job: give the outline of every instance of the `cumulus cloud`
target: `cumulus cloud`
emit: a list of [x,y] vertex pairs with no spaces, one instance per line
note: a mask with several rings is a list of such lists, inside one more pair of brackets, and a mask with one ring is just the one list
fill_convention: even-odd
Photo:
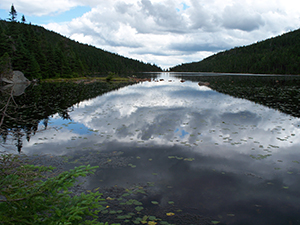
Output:
[[259,27],[264,25],[264,21],[259,13],[245,7],[242,7],[242,4],[238,3],[232,6],[227,6],[224,10],[222,17],[223,17],[223,25],[225,28],[232,29],[238,29],[244,31],[252,31],[256,29],[259,29]]
[[[14,5],[17,10],[27,15],[43,16],[48,15],[53,15],[61,13],[69,10],[74,7],[84,5],[75,1],[69,0],[55,0],[49,1],[35,0],[31,1],[23,0],[16,0],[18,1],[14,1]],[[0,7],[4,9],[10,9],[12,2],[7,0],[3,0],[0,4]]]
[[[163,67],[175,66],[178,62],[200,61],[204,57],[215,53],[221,50],[229,49],[233,47],[249,44],[296,29],[300,26],[300,4],[292,0],[246,0],[242,2],[237,0],[213,0],[209,1],[187,0],[126,0],[102,1],[90,0],[86,1],[80,0],[56,0],[49,2],[38,0],[33,1],[25,0],[16,0],[14,4],[22,13],[39,16],[48,15],[62,14],[73,9],[78,6],[89,6],[91,10],[70,21],[62,23],[51,23],[43,24],[46,28],[53,30],[78,41],[85,43],[132,58],[157,64]],[[9,9],[11,2],[4,0],[0,4],[1,8]]]
[[[212,90],[208,87],[199,87],[197,82],[186,81],[183,85],[178,78],[164,74],[160,77],[165,79],[160,82],[145,82],[137,85],[125,87],[98,97],[79,103],[69,115],[77,125],[70,125],[64,126],[65,121],[57,118],[51,122],[52,126],[64,127],[61,129],[48,129],[32,137],[31,141],[24,144],[23,151],[38,151],[42,149],[65,149],[71,145],[80,149],[83,143],[85,148],[100,143],[108,142],[111,148],[111,140],[118,140],[122,145],[131,143],[135,144],[144,140],[148,145],[175,146],[181,142],[194,146],[196,152],[208,148],[212,149],[216,142],[223,150],[230,146],[230,152],[235,151],[249,156],[249,151],[255,143],[266,147],[272,145],[280,147],[272,150],[272,154],[278,154],[275,159],[292,155],[298,148],[300,141],[298,137],[300,133],[299,125],[300,119],[286,116],[278,111],[241,99],[221,94]],[[281,141],[276,137],[288,137],[289,141]],[[285,128],[278,133],[278,120],[280,120],[280,126]],[[74,136],[85,136],[89,139],[80,138],[72,140]],[[202,139],[201,147],[196,147],[193,143],[197,143]],[[54,139],[43,139],[45,133]],[[87,134],[91,130],[95,130],[95,134]],[[215,153],[208,150],[206,154],[210,155]],[[52,154],[63,154],[63,151],[56,152]],[[43,146],[34,144],[43,142]],[[174,141],[180,139],[180,142]],[[241,141],[245,139],[249,141]]]

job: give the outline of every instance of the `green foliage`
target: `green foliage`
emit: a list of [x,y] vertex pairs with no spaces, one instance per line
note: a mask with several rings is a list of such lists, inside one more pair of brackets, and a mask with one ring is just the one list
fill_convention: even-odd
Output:
[[106,81],[109,82],[111,82],[112,81],[115,76],[116,78],[116,74],[111,72],[110,71],[107,77],[106,76]]
[[2,55],[7,52],[7,53],[11,52],[10,41],[8,38],[8,37],[4,31],[4,29],[1,29],[1,25],[0,28],[0,55]]
[[297,31],[290,32],[283,35],[247,46],[235,48],[230,50],[218,53],[199,62],[184,64],[171,68],[171,71],[182,72],[211,72],[234,73],[243,73],[266,74],[300,74],[300,69],[299,65],[300,57],[300,44],[299,40],[300,36],[300,30],[295,30]]
[[63,172],[55,176],[52,175],[54,168],[52,167],[36,166],[26,163],[24,159],[14,155],[1,155],[0,160],[0,174],[1,178],[0,183],[0,224],[65,224],[103,224],[96,221],[100,206],[99,202],[102,194],[91,192],[87,194],[83,193],[73,196],[69,190],[77,181],[77,177],[84,177],[93,173],[96,167],[86,166],[77,167],[69,171]]
[[11,9],[9,13],[9,17],[10,15],[9,19],[10,21],[15,22],[16,22],[17,13],[16,9],[15,9],[13,4],[12,3]]
[[6,74],[10,72],[11,70],[11,61],[9,56],[7,52],[0,58],[0,74]]
[[26,22],[25,16],[23,14],[22,17],[21,22],[24,23]]
[[52,78],[69,78],[89,75],[98,76],[106,74],[111,71],[113,73],[126,75],[126,73],[138,72],[161,71],[161,69],[155,65],[148,64],[135,60],[126,58],[94,47],[89,45],[81,44],[53,32],[47,30],[42,27],[26,24],[22,19],[22,23],[14,22],[0,21],[0,56],[7,52],[12,60],[12,66],[14,70],[19,70],[23,72],[28,79],[39,78],[43,79]]

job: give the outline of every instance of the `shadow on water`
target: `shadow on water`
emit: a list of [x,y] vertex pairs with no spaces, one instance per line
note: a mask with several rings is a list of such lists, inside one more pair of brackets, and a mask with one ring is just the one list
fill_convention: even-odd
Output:
[[[87,190],[103,192],[105,200],[102,205],[108,206],[100,212],[102,221],[115,222],[123,224],[142,224],[150,220],[160,224],[299,224],[300,178],[300,155],[299,150],[300,120],[297,115],[298,78],[264,77],[234,76],[187,76],[183,74],[162,74],[157,78],[154,73],[151,82],[145,82],[121,88],[104,94],[105,87],[68,84],[44,84],[47,86],[30,87],[20,99],[14,99],[20,108],[10,108],[9,115],[19,120],[7,119],[6,126],[8,132],[17,128],[24,130],[26,135],[27,124],[22,121],[30,120],[29,127],[36,121],[35,136],[30,131],[29,140],[23,144],[22,152],[34,158],[36,154],[41,155],[43,165],[57,165],[63,169],[69,169],[79,165],[87,165],[100,166],[95,175],[86,178],[85,182],[80,188],[73,190],[75,194]],[[32,108],[40,110],[33,114]],[[95,94],[88,94],[89,90]]]

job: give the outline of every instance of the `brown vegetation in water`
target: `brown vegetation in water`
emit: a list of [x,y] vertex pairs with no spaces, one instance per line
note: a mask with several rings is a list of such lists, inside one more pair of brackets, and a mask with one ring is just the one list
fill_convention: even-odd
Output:
[[198,85],[201,86],[209,86],[211,84],[208,82],[200,82],[202,81],[198,82]]

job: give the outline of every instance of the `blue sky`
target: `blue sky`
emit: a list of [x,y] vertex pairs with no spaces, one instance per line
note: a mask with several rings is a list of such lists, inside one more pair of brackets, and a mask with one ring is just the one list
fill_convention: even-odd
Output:
[[[300,1],[292,0],[247,0],[243,1],[237,0],[128,0],[54,0],[50,1],[38,0],[15,0],[13,3],[18,13],[18,20],[24,14],[27,21],[33,24],[42,26],[77,41],[95,46],[102,49],[128,57],[155,64],[164,68],[168,68],[183,63],[199,61],[215,53],[235,47],[251,44],[268,38],[277,36],[300,27]],[[8,0],[0,0],[0,19],[7,19],[12,2]]]
[[183,11],[188,9],[189,8],[191,7],[189,6],[185,3],[184,2],[182,3],[181,4],[182,7],[180,8],[176,8],[176,11],[179,12],[183,10]]
[[[79,6],[75,7],[70,9],[70,10],[60,13],[55,13],[43,16],[34,16],[36,15],[26,16],[25,14],[26,21],[29,22],[27,23],[38,24],[59,23],[71,21],[73,18],[77,18],[82,16],[85,13],[91,11],[91,7],[87,6]],[[6,19],[9,17],[9,13],[10,9],[6,10],[2,9],[0,9],[0,18],[2,19]],[[20,20],[24,14],[20,12],[17,19]]]
[[[50,123],[52,127],[57,127],[58,129],[62,128],[67,129],[71,131],[72,129],[72,132],[78,134],[82,135],[86,134],[90,132],[90,129],[85,126],[84,124],[76,122],[76,123],[72,121],[68,120],[65,120],[59,117],[59,118],[54,119],[50,119],[49,123]],[[42,121],[41,124],[43,124]]]

